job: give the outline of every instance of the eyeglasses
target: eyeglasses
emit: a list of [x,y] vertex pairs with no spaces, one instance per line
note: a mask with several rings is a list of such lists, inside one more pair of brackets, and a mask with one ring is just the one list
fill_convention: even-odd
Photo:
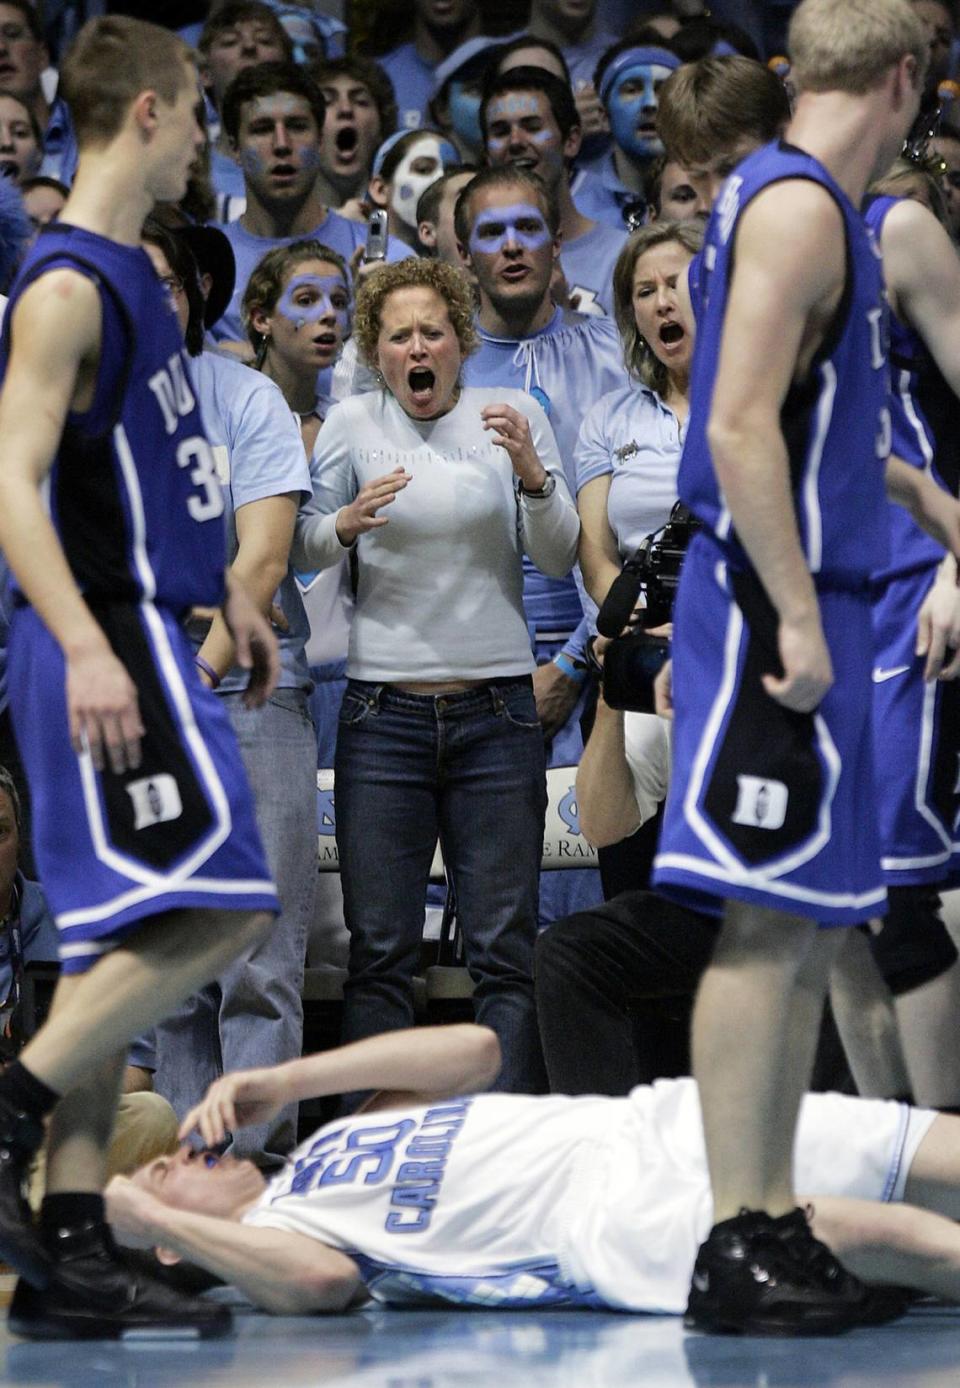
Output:
[[222,1155],[211,1149],[193,1149],[188,1152],[186,1159],[189,1162],[201,1161],[207,1169],[211,1169],[219,1165]]

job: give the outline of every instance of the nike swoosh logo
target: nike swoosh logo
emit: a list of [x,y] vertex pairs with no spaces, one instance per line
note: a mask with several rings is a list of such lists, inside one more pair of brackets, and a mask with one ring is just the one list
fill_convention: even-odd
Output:
[[906,672],[912,667],[908,665],[900,667],[896,667],[889,669],[878,668],[873,670],[872,677],[874,683],[882,683],[896,676]]

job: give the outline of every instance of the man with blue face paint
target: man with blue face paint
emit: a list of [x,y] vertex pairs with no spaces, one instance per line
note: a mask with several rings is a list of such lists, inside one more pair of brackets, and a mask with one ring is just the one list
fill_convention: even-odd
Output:
[[[479,295],[477,324],[480,346],[464,363],[464,384],[521,388],[532,394],[549,414],[568,481],[575,482],[573,451],[581,421],[596,400],[608,390],[621,388],[627,380],[617,331],[610,318],[584,317],[555,306],[551,297],[551,281],[560,246],[558,235],[560,217],[554,196],[537,175],[514,165],[484,170],[461,192],[454,217],[461,258],[476,278]],[[538,710],[548,741],[548,766],[574,766],[583,749],[579,718],[593,691],[587,676],[584,648],[590,630],[575,578],[554,581],[525,563],[523,602],[539,666],[533,678]],[[586,870],[541,875],[540,925],[596,903],[601,897],[597,872]]]
[[597,316],[612,314],[612,271],[626,236],[626,227],[616,230],[592,220],[579,211],[571,197],[569,167],[580,150],[582,134],[570,87],[551,74],[539,68],[517,67],[493,78],[485,88],[481,110],[488,162],[493,166],[510,166],[534,173],[546,183],[558,204],[561,245],[560,261],[568,292],[569,307],[581,313]]
[[485,80],[503,45],[518,36],[508,35],[498,38],[478,35],[459,45],[435,70],[429,111],[433,121],[457,146],[466,161],[481,163],[484,151],[484,141],[480,118],[480,112]]
[[681,64],[678,56],[667,48],[625,41],[606,52],[597,67],[595,83],[606,112],[615,144],[609,152],[585,165],[574,192],[577,207],[585,215],[616,225],[639,225],[645,211],[647,178],[654,160],[664,151],[655,127],[660,87]]

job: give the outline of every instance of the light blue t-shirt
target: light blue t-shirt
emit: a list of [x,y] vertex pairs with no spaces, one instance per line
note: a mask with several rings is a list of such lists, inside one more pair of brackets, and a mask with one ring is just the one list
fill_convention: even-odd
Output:
[[[609,391],[628,382],[618,332],[610,319],[585,317],[557,310],[541,331],[523,339],[496,339],[479,328],[480,348],[464,362],[463,374],[466,385],[520,388],[537,400],[547,414],[557,443],[571,495],[575,495],[576,483],[574,452],[581,422],[593,404]],[[524,610],[532,630],[542,637],[548,633],[568,635],[582,625],[584,606],[574,576],[560,580],[548,578],[531,564],[524,563]]]
[[633,555],[647,536],[665,524],[677,499],[677,476],[686,428],[655,392],[636,382],[606,395],[588,412],[580,430],[575,456],[578,490],[596,477],[611,474],[607,513],[622,558]]
[[571,297],[577,296],[576,311],[581,314],[598,317],[614,315],[612,276],[614,267],[628,235],[626,226],[616,229],[599,221],[592,230],[572,241],[562,243],[560,259]]
[[[312,496],[309,468],[299,429],[280,389],[271,380],[250,368],[216,353],[205,352],[190,362],[204,424],[212,446],[224,500],[227,531],[227,560],[232,563],[238,548],[235,513],[243,506],[272,496],[300,492],[301,505]],[[281,671],[277,686],[281,688],[309,688],[310,680],[305,654],[309,626],[293,569],[289,568],[274,600],[282,610],[290,627],[288,631],[276,630],[280,651]],[[235,693],[246,689],[250,673],[236,666],[221,681],[219,693]]]
[[233,222],[242,212],[246,203],[246,190],[242,171],[239,165],[220,149],[212,146],[210,157],[210,181],[217,200],[218,217],[223,222]]
[[421,125],[429,123],[429,104],[432,93],[434,77],[434,66],[420,57],[413,42],[401,45],[378,58],[377,62],[389,77],[393,85],[398,111],[397,130],[419,129]]
[[578,211],[584,216],[618,229],[625,229],[627,225],[624,211],[636,205],[645,206],[643,196],[633,192],[626,187],[617,174],[612,150],[597,159],[582,162],[571,179],[571,196]]

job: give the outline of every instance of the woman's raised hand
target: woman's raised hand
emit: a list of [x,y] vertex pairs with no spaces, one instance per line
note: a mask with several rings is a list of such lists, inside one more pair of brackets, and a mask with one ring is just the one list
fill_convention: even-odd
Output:
[[496,403],[484,407],[481,412],[484,429],[494,431],[494,442],[506,450],[510,458],[514,471],[526,491],[540,491],[546,483],[548,474],[540,460],[533,441],[529,420],[526,416],[509,405]]
[[341,544],[348,547],[353,544],[359,535],[387,524],[389,517],[378,515],[380,509],[393,502],[396,496],[408,484],[412,475],[399,466],[390,473],[375,479],[362,487],[354,501],[337,512],[336,532]]

